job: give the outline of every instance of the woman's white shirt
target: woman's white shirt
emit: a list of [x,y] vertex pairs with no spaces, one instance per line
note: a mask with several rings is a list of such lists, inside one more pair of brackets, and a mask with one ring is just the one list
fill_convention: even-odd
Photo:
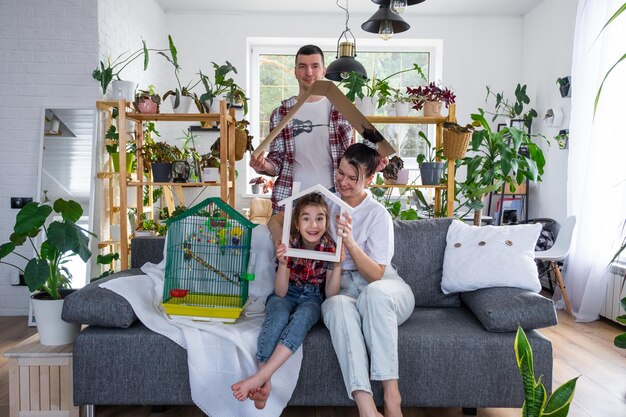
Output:
[[[358,246],[372,259],[377,263],[383,265],[390,265],[394,252],[394,236],[393,225],[391,217],[383,205],[373,199],[369,190],[365,190],[367,194],[366,198],[357,206],[353,208],[351,215],[352,219],[352,231],[353,237]],[[330,211],[331,214],[330,229],[332,236],[336,239],[337,234],[336,227],[335,216],[340,213],[340,207],[335,204],[331,204]],[[346,249],[346,258],[342,266],[343,270],[356,270],[357,268],[352,258]]]

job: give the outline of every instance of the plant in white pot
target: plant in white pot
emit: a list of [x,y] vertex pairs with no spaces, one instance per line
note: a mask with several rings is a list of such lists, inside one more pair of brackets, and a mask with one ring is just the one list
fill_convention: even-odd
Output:
[[[80,325],[67,323],[61,319],[61,314],[65,289],[69,288],[71,274],[66,265],[71,256],[79,256],[84,262],[88,261],[91,255],[89,248],[89,235],[96,237],[96,235],[76,224],[84,211],[76,201],[57,199],[52,206],[35,202],[28,203],[18,212],[13,232],[10,237],[10,241],[0,246],[0,262],[14,267],[23,272],[25,281],[30,291],[35,293],[31,296],[41,345],[61,345],[71,343],[80,329]],[[17,248],[28,241],[35,251],[35,257],[29,258],[18,252]],[[22,258],[28,262],[24,269],[3,259],[12,254]],[[38,236],[40,243],[38,248],[35,240]],[[55,218],[60,215],[61,219]]]

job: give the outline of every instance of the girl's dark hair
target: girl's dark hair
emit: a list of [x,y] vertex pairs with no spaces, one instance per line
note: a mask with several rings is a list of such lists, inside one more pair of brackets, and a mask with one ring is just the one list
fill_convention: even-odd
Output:
[[292,238],[296,237],[298,234],[297,226],[300,215],[305,206],[312,205],[321,207],[324,212],[326,216],[326,228],[328,231],[329,223],[329,208],[327,203],[321,193],[316,192],[312,192],[301,197],[297,200],[294,207],[292,211],[291,225],[290,234]]
[[361,180],[361,172],[365,178],[373,175],[376,171],[376,169],[381,160],[380,154],[372,148],[362,143],[354,143],[347,148],[342,158],[346,160],[355,170],[357,172],[358,180]]
[[309,45],[305,45],[300,48],[297,52],[295,58],[295,63],[297,66],[297,60],[299,55],[312,55],[319,54],[321,57],[322,61],[322,65],[324,65],[324,53],[318,46],[310,44]]

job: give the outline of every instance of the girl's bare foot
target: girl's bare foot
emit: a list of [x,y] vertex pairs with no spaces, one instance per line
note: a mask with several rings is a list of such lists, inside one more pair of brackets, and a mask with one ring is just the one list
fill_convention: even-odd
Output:
[[255,374],[243,380],[232,385],[231,388],[233,391],[233,395],[237,400],[242,401],[248,398],[250,394],[256,391],[260,391],[260,388],[266,383],[259,374]]
[[267,400],[271,392],[272,387],[270,379],[258,389],[254,392],[250,392],[249,398],[254,401],[254,404],[257,409],[261,409],[265,408]]

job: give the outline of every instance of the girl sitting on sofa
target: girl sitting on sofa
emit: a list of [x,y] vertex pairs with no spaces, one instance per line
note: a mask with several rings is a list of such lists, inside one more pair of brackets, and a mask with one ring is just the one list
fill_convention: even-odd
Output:
[[341,369],[348,396],[356,401],[360,416],[380,416],[374,402],[369,379],[383,381],[385,417],[401,416],[401,400],[398,382],[397,327],[410,317],[415,301],[412,291],[391,265],[394,249],[394,240],[392,219],[386,209],[373,199],[367,188],[372,180],[381,159],[373,143],[366,141],[367,145],[363,143],[355,143],[346,150],[336,173],[336,188],[342,199],[355,209],[351,216],[345,213],[341,219],[335,205],[331,213],[336,219],[337,236],[341,236],[347,253],[342,266],[341,287],[338,295],[328,298],[322,305],[323,319],[331,334],[332,341]]
[[[274,292],[268,296],[266,303],[266,317],[258,337],[257,356],[259,371],[246,379],[232,385],[233,395],[240,401],[251,398],[259,409],[264,408],[271,389],[271,377],[289,358],[299,348],[308,332],[320,319],[320,307],[323,301],[320,286],[324,283],[326,296],[332,296],[339,292],[341,269],[341,262],[332,263],[325,261],[301,258],[285,257],[286,245],[281,243],[276,250],[278,265],[274,286]],[[290,242],[291,248],[314,250],[334,253],[337,249],[335,243],[328,233],[329,219],[329,207],[320,193],[310,193],[298,199],[293,209]]]

